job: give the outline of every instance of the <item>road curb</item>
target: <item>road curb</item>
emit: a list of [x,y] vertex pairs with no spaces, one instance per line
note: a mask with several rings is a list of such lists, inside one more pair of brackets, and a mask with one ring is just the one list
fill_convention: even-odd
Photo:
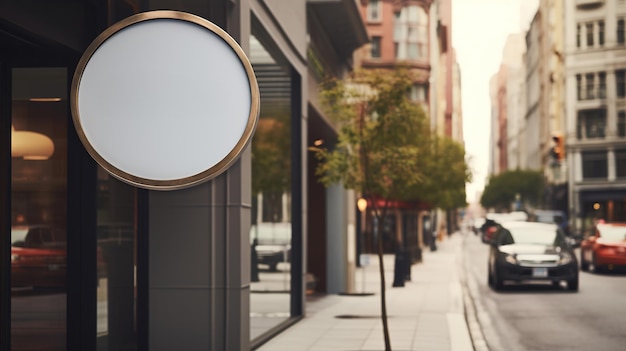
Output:
[[[462,264],[460,268],[462,289],[463,293],[465,317],[473,347],[475,351],[489,351],[488,345],[484,336],[483,331],[476,312],[476,308],[472,294],[472,292],[468,282],[471,272],[467,271],[466,265]],[[464,250],[461,250],[461,262],[465,262],[464,255]],[[462,246],[464,246],[465,238],[463,238]]]

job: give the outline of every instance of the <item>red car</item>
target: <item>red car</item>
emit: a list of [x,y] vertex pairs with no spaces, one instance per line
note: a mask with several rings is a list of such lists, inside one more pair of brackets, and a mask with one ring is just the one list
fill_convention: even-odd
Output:
[[35,226],[15,226],[11,228],[11,287],[66,287],[67,256],[66,251],[66,231],[40,224]]
[[581,242],[581,270],[586,271],[591,270],[595,272],[599,272],[607,269],[611,270],[619,266],[626,267],[626,223],[601,223],[596,226],[594,233]]

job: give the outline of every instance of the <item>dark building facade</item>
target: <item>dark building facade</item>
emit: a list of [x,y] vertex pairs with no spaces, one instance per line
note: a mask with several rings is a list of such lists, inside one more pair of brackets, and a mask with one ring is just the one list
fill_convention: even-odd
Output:
[[[0,350],[252,350],[304,316],[307,290],[349,290],[349,273],[355,259],[346,249],[336,258],[327,247],[354,247],[348,218],[357,208],[343,187],[323,190],[314,180],[315,162],[308,157],[307,147],[321,139],[332,145],[336,127],[324,116],[315,89],[327,74],[340,77],[352,68],[352,52],[368,40],[354,0],[306,0],[284,2],[280,0],[67,0],[0,2],[0,326]],[[71,114],[72,79],[84,51],[99,34],[117,22],[135,14],[155,10],[183,11],[205,18],[230,34],[246,53],[257,78],[260,95],[260,113],[255,135],[237,161],[217,178],[191,187],[172,191],[142,190],[115,179],[94,161],[80,141]]]

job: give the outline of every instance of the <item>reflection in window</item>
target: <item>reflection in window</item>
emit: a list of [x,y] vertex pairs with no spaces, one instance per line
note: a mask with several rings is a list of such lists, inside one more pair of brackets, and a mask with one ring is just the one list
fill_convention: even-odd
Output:
[[252,205],[250,238],[251,242],[251,296],[250,300],[251,322],[251,339],[256,338],[290,317],[291,265],[291,238],[292,234],[291,219],[291,162],[292,158],[291,151],[291,69],[278,51],[270,49],[267,42],[263,42],[253,35],[250,40],[250,59],[257,77],[261,99],[260,119],[251,145],[252,155]]
[[11,121],[12,128],[11,233],[11,342],[13,350],[66,350],[66,292],[67,256],[66,252],[67,234],[67,149],[67,70],[63,68],[21,68],[12,70],[12,98]]
[[623,18],[619,18],[617,22],[617,42],[619,45],[623,45],[626,41],[626,29],[625,22]]
[[583,174],[583,179],[607,178],[608,174],[607,161],[607,153],[604,151],[594,152],[582,152]]
[[96,255],[98,271],[97,304],[97,351],[137,350],[136,289],[136,189],[125,184],[110,176],[99,166],[98,171],[97,207],[97,250]]

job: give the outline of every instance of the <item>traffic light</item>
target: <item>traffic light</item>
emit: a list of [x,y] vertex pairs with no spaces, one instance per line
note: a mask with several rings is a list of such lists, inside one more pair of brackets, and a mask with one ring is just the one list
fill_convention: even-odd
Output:
[[552,138],[554,142],[554,146],[552,150],[553,157],[559,161],[564,159],[565,154],[565,150],[563,136],[558,134],[554,134]]

